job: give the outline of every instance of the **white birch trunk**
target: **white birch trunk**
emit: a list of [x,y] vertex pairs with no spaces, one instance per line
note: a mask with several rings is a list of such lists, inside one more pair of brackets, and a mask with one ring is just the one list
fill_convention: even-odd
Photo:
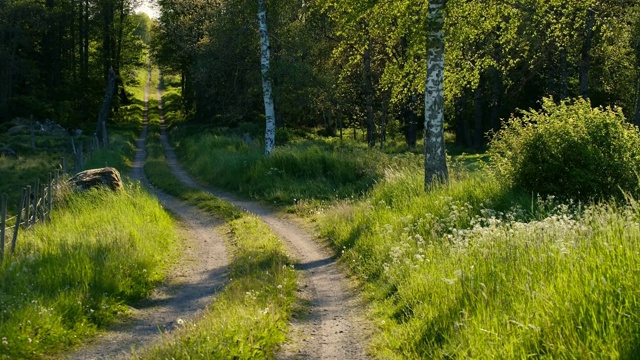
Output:
[[433,183],[446,183],[448,179],[444,138],[444,35],[443,27],[444,19],[444,0],[429,0],[428,21],[429,26],[428,39],[427,76],[425,90],[425,118],[424,141],[425,163],[425,190],[428,190]]
[[272,84],[270,76],[270,45],[267,24],[265,0],[258,0],[258,10],[259,28],[261,43],[261,69],[263,93],[266,120],[265,143],[265,154],[269,155],[272,151],[275,145],[275,134],[276,130]]

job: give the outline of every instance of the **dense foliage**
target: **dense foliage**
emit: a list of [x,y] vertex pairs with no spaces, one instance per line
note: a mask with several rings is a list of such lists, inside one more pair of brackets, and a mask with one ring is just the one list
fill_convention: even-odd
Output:
[[128,104],[130,99],[124,88],[127,79],[136,77],[129,72],[142,62],[142,42],[148,40],[150,20],[147,16],[133,14],[134,2],[130,0],[50,0],[44,1],[22,0],[2,0],[0,4],[0,97],[0,123],[19,117],[26,117],[33,115],[38,119],[48,118],[66,126],[90,128],[95,122],[106,87],[107,75],[110,68],[114,70],[118,78],[113,105],[116,111],[121,104]]
[[[589,97],[594,105],[620,106],[629,120],[639,113],[640,49],[637,36],[640,32],[640,4],[635,0],[573,0],[569,1],[503,0],[461,1],[448,1],[445,17],[445,93],[448,130],[455,133],[459,145],[481,149],[487,143],[486,132],[501,128],[501,118],[506,118],[518,108],[525,109],[536,106],[543,96],[552,96],[558,100],[579,96]],[[395,1],[314,0],[296,1],[269,0],[267,9],[272,50],[272,72],[278,127],[323,126],[329,135],[348,129],[374,131],[376,145],[389,136],[405,134],[408,145],[414,145],[423,115],[427,47],[427,0]],[[212,3],[199,0],[162,0],[155,56],[161,66],[181,74],[185,109],[203,123],[218,125],[236,125],[242,122],[261,123],[262,108],[260,82],[256,2],[248,0],[225,0]]]
[[588,100],[563,101],[557,105],[548,97],[542,103],[542,111],[523,111],[521,117],[512,118],[504,129],[500,131],[492,141],[490,151],[495,166],[501,178],[512,185],[527,191],[544,195],[553,195],[580,200],[599,198],[622,197],[626,191],[638,195],[638,174],[640,174],[640,134],[634,126],[626,122],[625,118],[620,109],[592,108]]

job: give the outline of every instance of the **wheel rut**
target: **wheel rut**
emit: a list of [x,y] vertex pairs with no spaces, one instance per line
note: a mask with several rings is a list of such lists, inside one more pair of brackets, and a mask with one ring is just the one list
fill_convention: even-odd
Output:
[[301,272],[303,283],[299,285],[300,296],[308,303],[308,312],[292,320],[290,338],[277,355],[278,359],[367,359],[365,345],[373,327],[366,320],[363,302],[357,295],[351,282],[341,272],[331,251],[326,246],[320,245],[305,227],[294,219],[255,202],[244,200],[226,192],[199,184],[181,167],[166,135],[162,106],[162,91],[159,86],[157,93],[162,128],[161,139],[168,163],[173,173],[183,184],[212,194],[240,208],[261,218],[285,244],[290,252],[299,264],[297,268]]
[[196,208],[186,204],[152,187],[144,174],[143,168],[146,157],[145,145],[147,134],[149,81],[145,90],[142,133],[136,142],[137,148],[134,163],[130,174],[131,178],[138,181],[159,199],[160,203],[180,220],[179,235],[185,239],[185,250],[177,265],[173,268],[164,284],[156,288],[151,296],[131,308],[130,319],[100,335],[93,343],[62,358],[69,359],[130,359],[134,351],[138,351],[161,339],[161,335],[179,327],[181,321],[196,319],[208,305],[212,303],[215,295],[228,281],[228,262],[226,245],[221,235],[223,223],[206,215]]

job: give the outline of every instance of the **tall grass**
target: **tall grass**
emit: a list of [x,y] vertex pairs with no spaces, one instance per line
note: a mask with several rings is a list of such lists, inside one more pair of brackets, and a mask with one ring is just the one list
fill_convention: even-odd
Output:
[[360,196],[371,188],[375,182],[381,178],[383,166],[380,162],[381,157],[372,152],[353,146],[344,147],[319,141],[303,141],[293,146],[276,148],[270,156],[265,157],[261,145],[248,145],[239,138],[231,138],[206,133],[177,141],[177,149],[182,161],[191,173],[197,174],[203,180],[210,184],[271,203],[290,205],[299,201],[316,200],[332,200]]
[[215,302],[198,321],[185,323],[176,334],[166,339],[164,343],[138,355],[142,359],[196,358],[247,359],[273,358],[277,348],[284,340],[287,329],[287,320],[299,306],[296,299],[296,275],[293,266],[280,241],[273,235],[268,226],[255,217],[248,215],[210,194],[184,186],[173,176],[167,163],[156,131],[149,136],[147,148],[148,156],[144,171],[155,186],[200,208],[212,215],[228,220],[229,247],[231,251],[230,272],[230,281],[216,298]]
[[343,252],[343,259],[363,282],[372,301],[380,331],[374,342],[374,352],[381,358],[521,358],[533,357],[556,358],[638,358],[640,354],[640,292],[636,289],[640,278],[640,209],[637,205],[627,206],[608,205],[583,207],[558,204],[551,200],[533,202],[526,197],[506,191],[495,178],[483,173],[456,179],[450,185],[423,193],[421,175],[399,170],[388,173],[386,180],[378,184],[368,199],[354,206],[338,206],[319,217],[321,233]]
[[116,319],[125,309],[123,305],[147,296],[156,284],[162,279],[167,262],[176,250],[177,241],[172,221],[157,202],[137,186],[128,184],[124,192],[98,191],[70,195],[65,201],[65,205],[57,208],[53,215],[52,222],[21,233],[15,255],[3,263],[0,269],[0,352],[2,358],[42,358],[77,344]]

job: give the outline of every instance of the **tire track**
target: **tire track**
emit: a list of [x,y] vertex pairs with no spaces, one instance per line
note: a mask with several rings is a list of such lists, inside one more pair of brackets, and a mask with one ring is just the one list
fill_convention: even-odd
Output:
[[204,214],[199,210],[153,188],[144,174],[143,168],[146,157],[145,145],[148,132],[148,109],[149,77],[144,96],[143,129],[136,143],[137,148],[134,163],[130,175],[132,179],[140,181],[153,195],[157,197],[162,205],[178,217],[181,223],[180,234],[185,240],[185,251],[176,268],[171,271],[165,284],[155,289],[152,295],[132,308],[131,319],[124,324],[111,329],[102,335],[92,344],[69,355],[66,359],[122,359],[131,357],[134,349],[140,349],[160,340],[163,333],[169,332],[179,326],[180,321],[196,318],[207,306],[213,302],[214,296],[228,280],[227,271],[228,262],[225,242],[220,235],[223,223]]
[[273,210],[251,201],[246,201],[228,193],[200,185],[180,166],[174,151],[168,142],[162,107],[162,91],[160,86],[157,91],[158,102],[162,127],[161,140],[165,150],[168,163],[173,173],[183,184],[212,194],[244,210],[260,217],[284,242],[292,254],[299,262],[298,268],[305,282],[299,286],[300,296],[308,302],[309,312],[292,321],[292,329],[289,340],[278,355],[278,359],[366,359],[365,344],[371,332],[371,325],[365,321],[363,302],[356,295],[350,282],[340,271],[333,255],[327,247],[319,245],[311,234],[293,220],[282,215]]

